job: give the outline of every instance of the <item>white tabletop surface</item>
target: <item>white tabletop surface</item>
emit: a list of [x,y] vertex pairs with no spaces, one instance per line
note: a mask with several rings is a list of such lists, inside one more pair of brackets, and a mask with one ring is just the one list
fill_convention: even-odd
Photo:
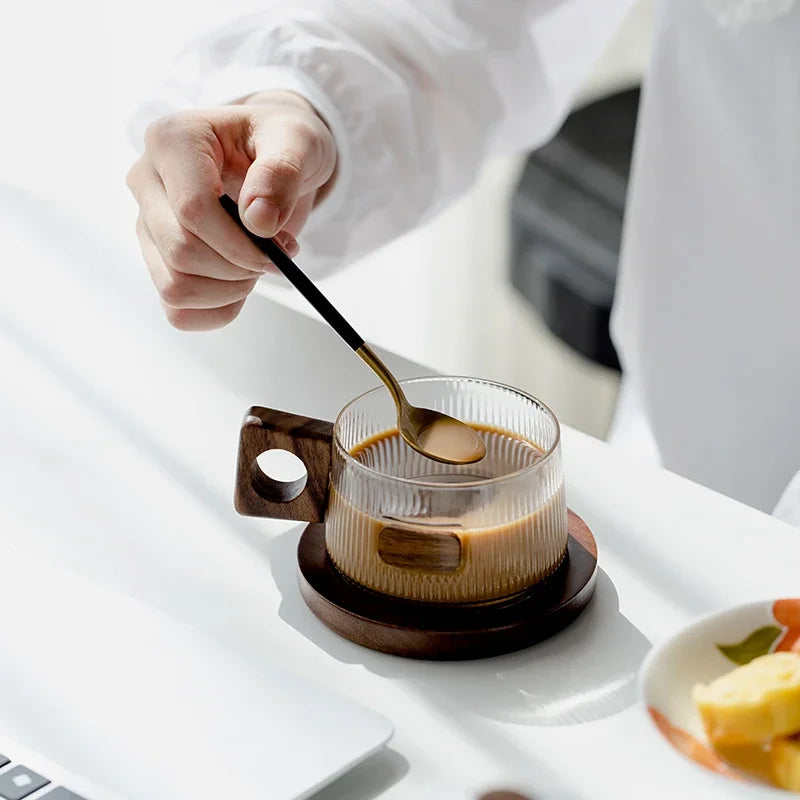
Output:
[[[389,748],[319,794],[320,800],[474,798],[483,789],[512,785],[538,796],[581,798],[706,798],[731,796],[652,737],[635,695],[636,672],[648,649],[697,614],[750,599],[797,594],[800,535],[795,529],[668,473],[628,461],[604,444],[570,429],[563,432],[569,504],[590,523],[598,540],[601,567],[595,600],[568,630],[525,652],[471,663],[430,663],[398,659],[363,649],[331,634],[305,607],[296,586],[294,555],[299,526],[236,516],[231,500],[239,419],[250,404],[261,404],[328,419],[349,399],[375,382],[360,362],[320,323],[255,296],[238,321],[226,330],[208,335],[185,335],[167,327],[141,265],[98,235],[17,190],[0,186],[0,231],[5,271],[14,264],[14,291],[0,291],[0,559],[34,555],[148,603],[254,662],[274,660],[386,715],[397,729]],[[402,376],[429,372],[411,363],[388,358]],[[3,640],[0,627],[0,660],[13,643]]]

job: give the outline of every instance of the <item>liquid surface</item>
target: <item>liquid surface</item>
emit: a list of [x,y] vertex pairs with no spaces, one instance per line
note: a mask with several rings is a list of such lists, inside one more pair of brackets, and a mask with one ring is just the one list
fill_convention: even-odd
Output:
[[446,464],[432,461],[413,450],[404,441],[395,428],[372,436],[350,450],[350,455],[369,468],[388,476],[417,480],[421,482],[451,483],[464,482],[503,477],[535,465],[544,455],[543,450],[533,442],[492,426],[470,424],[470,428],[474,430],[483,441],[486,448],[486,456],[478,462],[464,465]]

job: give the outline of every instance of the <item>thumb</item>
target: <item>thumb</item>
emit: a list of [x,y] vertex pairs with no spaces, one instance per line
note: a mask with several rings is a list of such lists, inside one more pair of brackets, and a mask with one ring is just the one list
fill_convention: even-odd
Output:
[[271,237],[278,233],[290,218],[300,197],[322,186],[331,176],[335,163],[335,151],[327,127],[319,120],[320,125],[300,123],[296,120],[278,121],[273,117],[272,121],[268,120],[253,128],[252,143],[256,156],[246,174],[239,197],[240,214],[246,226],[257,235]]

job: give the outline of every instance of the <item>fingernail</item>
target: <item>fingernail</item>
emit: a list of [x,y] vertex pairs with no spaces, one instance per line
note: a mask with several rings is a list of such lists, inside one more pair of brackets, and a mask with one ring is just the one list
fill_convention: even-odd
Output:
[[278,227],[280,210],[275,204],[263,197],[255,197],[246,208],[243,215],[243,219],[250,229],[257,233],[268,236]]
[[296,256],[300,249],[299,244],[293,235],[285,231],[282,231],[275,236],[274,240],[289,257],[293,257]]

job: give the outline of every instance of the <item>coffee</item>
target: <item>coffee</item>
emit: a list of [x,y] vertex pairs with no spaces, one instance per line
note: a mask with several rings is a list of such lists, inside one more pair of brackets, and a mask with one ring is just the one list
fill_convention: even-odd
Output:
[[[346,499],[332,484],[326,523],[326,540],[329,556],[341,572],[361,584],[380,592],[409,599],[442,602],[480,602],[508,596],[526,589],[551,574],[561,562],[566,551],[567,523],[562,484],[542,486],[542,476],[531,468],[546,455],[535,443],[497,427],[474,425],[486,444],[487,456],[476,464],[461,466],[436,463],[411,450],[395,429],[370,437],[349,451],[355,461],[375,472],[417,485],[414,503],[404,507],[391,497],[369,499],[369,507],[379,509],[368,514],[352,498]],[[512,478],[507,487],[501,479]]]

